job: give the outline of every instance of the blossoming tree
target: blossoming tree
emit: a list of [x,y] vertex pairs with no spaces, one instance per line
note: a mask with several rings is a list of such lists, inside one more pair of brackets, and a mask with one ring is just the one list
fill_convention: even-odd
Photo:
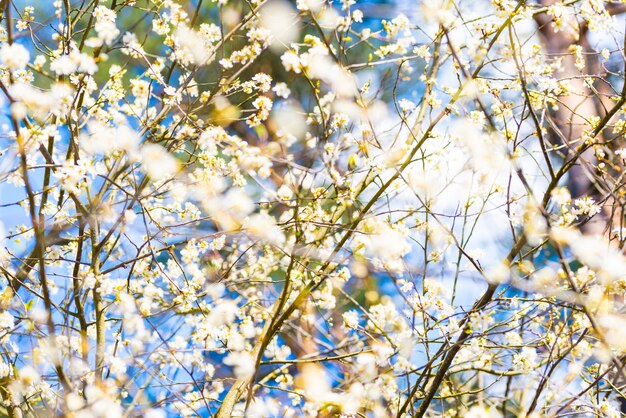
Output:
[[626,111],[624,2],[592,0],[429,0],[391,3],[315,0],[73,0],[41,1],[1,0],[0,5],[0,88],[3,102],[0,141],[0,408],[1,416],[134,417],[197,416],[492,417],[620,416],[626,349],[624,187]]

